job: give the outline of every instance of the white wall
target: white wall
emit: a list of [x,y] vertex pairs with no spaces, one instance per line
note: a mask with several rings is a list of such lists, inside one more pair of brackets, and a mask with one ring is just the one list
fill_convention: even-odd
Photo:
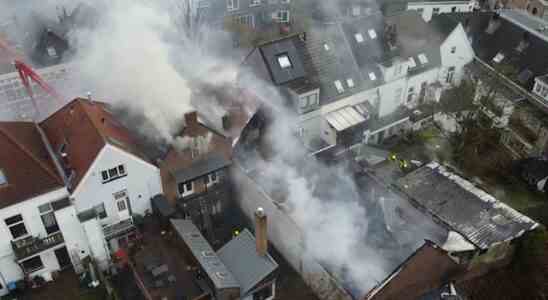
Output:
[[[470,44],[465,31],[460,23],[451,33],[442,44],[440,48],[442,68],[440,72],[440,81],[442,84],[446,84],[445,80],[446,78],[448,68],[454,66],[456,70],[454,77],[454,84],[459,84],[464,74],[464,66],[473,61],[475,54]],[[455,47],[455,53],[451,53],[452,47]]]
[[[25,227],[29,235],[34,236],[46,237],[47,235],[39,214],[38,206],[65,198],[70,196],[68,192],[64,187],[53,191],[2,209],[0,211],[0,272],[5,281],[9,282],[17,280],[23,277],[22,271],[16,263],[16,259],[11,247],[12,235],[4,221],[5,219],[18,214],[22,215]],[[52,271],[59,267],[52,263],[46,265],[46,261],[44,261],[45,268],[41,271]],[[55,269],[47,269],[52,266]]]
[[453,7],[456,12],[469,12],[473,11],[474,1],[448,1],[446,2],[412,2],[408,3],[407,10],[417,10],[422,9],[422,18],[427,22],[429,22],[434,14],[434,9],[438,7],[439,11],[437,14],[448,13],[453,12]]
[[407,95],[406,91],[407,83],[405,78],[404,78],[391,82],[389,82],[380,87],[380,96],[379,117],[383,117],[393,112],[400,106],[404,104],[403,98]]
[[[409,77],[407,84],[403,101],[407,104],[409,108],[415,107],[418,103],[417,99],[420,96],[421,86],[423,82],[427,82],[427,87],[438,80],[439,68],[435,68],[425,72],[419,73],[413,76]],[[412,103],[407,103],[408,96],[409,94],[409,90],[412,86],[414,90],[414,97]]]
[[[131,213],[144,214],[145,210],[150,209],[150,198],[157,194],[162,193],[162,188],[159,169],[155,166],[146,162],[139,158],[114,146],[107,144],[100,152],[90,168],[76,188],[73,193],[76,209],[78,213],[92,208],[104,202],[107,218],[101,220],[101,224],[113,224],[120,221],[113,194],[126,189],[130,200]],[[124,164],[127,176],[102,184],[101,171],[116,167],[121,164]]]
[[91,255],[96,261],[99,266],[102,270],[106,269],[108,265],[108,261],[110,260],[110,253],[108,249],[107,243],[104,236],[103,229],[101,225],[97,219],[91,219],[81,224],[89,242]]
[[90,255],[89,243],[83,227],[78,218],[76,210],[74,206],[69,206],[55,212],[56,219],[58,220],[59,226],[64,238],[66,247],[71,259],[73,265],[79,264],[78,259],[82,259],[89,255]]

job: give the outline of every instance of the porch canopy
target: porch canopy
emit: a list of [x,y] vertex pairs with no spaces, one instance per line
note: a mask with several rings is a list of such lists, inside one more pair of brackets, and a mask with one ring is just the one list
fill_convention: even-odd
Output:
[[367,119],[368,112],[366,107],[360,104],[355,106],[347,106],[338,110],[328,113],[325,117],[328,123],[339,132],[355,126],[359,124],[364,123]]

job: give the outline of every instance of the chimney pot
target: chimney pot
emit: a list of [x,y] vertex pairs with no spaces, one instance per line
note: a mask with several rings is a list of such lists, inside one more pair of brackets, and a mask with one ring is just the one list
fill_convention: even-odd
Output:
[[185,113],[184,117],[185,125],[189,127],[193,127],[197,125],[198,123],[198,118],[197,113],[196,111],[193,111]]
[[268,249],[267,226],[267,217],[262,207],[258,207],[255,213],[255,231],[256,247],[257,253],[261,256],[266,256]]

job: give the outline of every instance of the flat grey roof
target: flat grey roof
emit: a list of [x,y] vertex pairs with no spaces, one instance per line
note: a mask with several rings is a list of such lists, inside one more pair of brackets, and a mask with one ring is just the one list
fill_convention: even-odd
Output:
[[453,230],[459,233],[480,249],[486,249],[497,243],[511,240],[520,236],[526,231],[532,230],[538,226],[536,222],[496,199],[470,182],[457,175],[447,168],[433,162],[406,175],[398,180],[396,186],[410,198],[411,202],[423,209],[430,214],[436,217]]
[[177,233],[183,240],[213,283],[216,289],[239,288],[240,286],[233,275],[213,250],[207,241],[202,235],[195,225],[190,220],[180,219],[171,219],[171,222]]
[[178,183],[186,182],[193,179],[200,177],[215,171],[226,167],[230,165],[231,161],[227,159],[222,155],[217,153],[213,153],[197,161],[192,163],[191,165],[178,170],[172,173]]
[[265,278],[277,270],[278,265],[274,259],[268,254],[265,256],[261,256],[257,253],[256,248],[255,239],[249,230],[245,229],[235,238],[222,247],[217,253],[220,258],[231,271],[241,285],[241,295],[244,296],[254,288]]

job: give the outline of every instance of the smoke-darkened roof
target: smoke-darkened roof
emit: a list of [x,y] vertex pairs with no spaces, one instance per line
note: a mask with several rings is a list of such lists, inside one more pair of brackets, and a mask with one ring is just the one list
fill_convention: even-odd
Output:
[[538,226],[536,222],[518,212],[477,187],[472,183],[457,175],[447,168],[436,163],[431,163],[412,172],[398,180],[397,187],[408,196],[410,200],[428,213],[440,220],[447,226],[465,237],[469,241],[481,249],[487,249],[495,244],[517,238],[527,231],[532,230]]

